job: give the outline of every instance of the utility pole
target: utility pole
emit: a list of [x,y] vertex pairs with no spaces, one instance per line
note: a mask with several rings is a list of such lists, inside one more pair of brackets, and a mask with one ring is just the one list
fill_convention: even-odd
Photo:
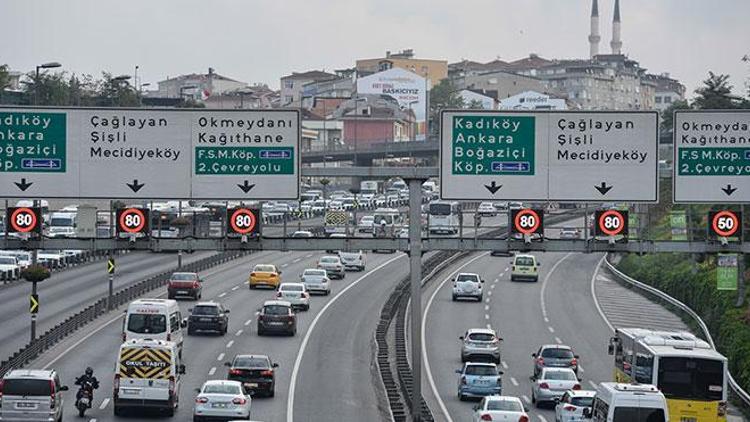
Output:
[[424,180],[415,178],[408,180],[409,192],[409,236],[411,304],[411,333],[410,337],[411,351],[411,361],[413,380],[411,403],[412,403],[411,415],[414,422],[421,422],[421,407],[422,403],[421,386],[422,345],[421,340],[422,313],[421,294],[422,269],[421,264],[422,249],[421,204],[421,186]]

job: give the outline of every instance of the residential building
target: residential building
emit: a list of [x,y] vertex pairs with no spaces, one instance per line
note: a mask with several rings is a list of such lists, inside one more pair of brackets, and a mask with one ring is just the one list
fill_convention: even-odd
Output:
[[476,92],[483,93],[499,100],[513,96],[526,91],[533,91],[546,92],[546,86],[544,81],[534,77],[513,73],[506,71],[493,71],[495,72],[484,73],[473,75],[466,75],[453,84],[460,89],[469,89]]
[[272,108],[278,101],[279,92],[272,90],[265,84],[258,84],[233,91],[226,92],[222,94],[210,96],[203,101],[207,108],[230,109],[255,109]]
[[356,91],[354,78],[350,77],[336,77],[338,78],[311,82],[302,85],[302,107],[311,108],[317,97],[350,98]]
[[497,98],[480,91],[476,91],[465,89],[458,92],[464,103],[464,108],[478,108],[488,110],[492,110],[497,109],[498,102]]
[[350,148],[367,148],[368,145],[392,142],[404,142],[413,139],[415,126],[415,121],[413,110],[403,109],[395,99],[385,95],[361,94],[356,97],[342,103],[334,113],[333,118],[343,121],[343,142]]
[[289,75],[284,76],[280,78],[281,92],[281,105],[286,107],[293,106],[299,107],[303,96],[304,86],[311,83],[339,79],[337,75],[322,71],[315,70],[298,73],[296,71]]
[[356,67],[357,77],[359,78],[394,68],[400,68],[416,74],[428,80],[431,87],[448,77],[448,62],[444,60],[416,59],[412,49],[408,49],[397,53],[386,51],[385,57],[369,59],[361,59],[356,61]]
[[146,92],[148,96],[164,98],[183,98],[187,96],[200,100],[204,100],[213,95],[222,95],[229,92],[233,92],[246,87],[247,83],[235,80],[219,74],[215,72],[213,68],[209,68],[207,74],[189,74],[167,79],[158,82],[158,90]]
[[[310,110],[302,108],[302,128],[315,131],[316,135],[314,139],[307,143],[302,145],[302,151],[338,150],[344,145],[342,141],[344,121],[340,120],[332,119],[327,118],[325,114],[317,113],[321,108],[314,108]],[[329,111],[332,115],[336,108],[335,107]]]
[[686,90],[685,86],[678,81],[670,77],[670,73],[663,73],[659,75],[646,75],[646,78],[652,81],[656,84],[655,93],[654,108],[660,111],[663,111],[670,107],[673,103],[685,100],[685,94]]
[[21,80],[24,75],[22,72],[16,71],[8,71],[9,85],[4,89],[7,91],[21,91]]

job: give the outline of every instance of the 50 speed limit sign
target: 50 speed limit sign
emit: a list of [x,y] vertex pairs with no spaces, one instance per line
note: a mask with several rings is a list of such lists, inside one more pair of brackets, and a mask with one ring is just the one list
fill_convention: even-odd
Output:
[[245,208],[239,207],[239,208],[228,209],[228,215],[227,234],[237,234],[245,236],[251,236],[256,235],[259,231],[259,226],[260,214],[258,209]]
[[619,235],[627,237],[628,233],[628,211],[618,210],[598,210],[595,214],[595,225],[594,230],[596,236],[617,236]]
[[708,223],[709,231],[713,238],[722,237],[732,237],[739,236],[742,225],[742,217],[740,212],[725,210],[720,211],[713,211],[709,213],[709,219]]
[[117,222],[116,228],[118,233],[137,234],[141,234],[148,235],[149,227],[149,209],[133,208],[126,208],[117,210],[116,218]]
[[526,235],[530,235],[536,233],[542,235],[544,234],[543,219],[543,210],[527,208],[526,209],[512,210],[511,215],[511,233],[518,233]]
[[42,233],[42,224],[41,209],[38,207],[10,207],[6,209],[7,223],[7,231],[10,233]]

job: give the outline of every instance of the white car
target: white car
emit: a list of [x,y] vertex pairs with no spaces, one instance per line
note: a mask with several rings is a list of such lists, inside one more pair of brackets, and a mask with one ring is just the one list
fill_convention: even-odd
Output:
[[484,282],[478,274],[472,273],[458,273],[453,281],[452,300],[456,301],[460,298],[468,297],[473,298],[481,302],[483,299],[483,292],[482,285]]
[[555,402],[559,399],[569,390],[580,390],[581,386],[578,378],[573,370],[569,368],[556,368],[546,367],[542,369],[541,373],[532,386],[532,395],[531,400],[538,407],[545,402]]
[[483,202],[481,203],[480,203],[477,209],[477,214],[481,216],[484,216],[493,217],[497,215],[498,211],[494,205],[490,202]]
[[340,251],[338,254],[344,266],[345,270],[364,271],[366,264],[366,259],[364,253],[360,250],[361,251],[350,252]]
[[281,283],[277,292],[277,300],[284,300],[290,302],[293,309],[309,310],[310,305],[309,298],[310,296],[304,283],[295,283],[289,282],[287,283]]
[[294,238],[310,238],[314,237],[313,233],[309,231],[295,231],[292,235],[291,237]]
[[300,277],[308,292],[312,293],[315,292],[319,292],[327,296],[331,293],[330,282],[326,271],[322,269],[306,269]]
[[472,422],[495,421],[520,422],[529,422],[529,418],[524,405],[518,397],[493,395],[484,397],[473,409]]
[[231,419],[236,418],[249,419],[252,399],[250,395],[246,395],[241,383],[237,381],[219,380],[209,380],[204,383],[195,400],[193,422],[201,422],[221,418]]
[[345,276],[345,269],[343,264],[338,256],[322,256],[318,262],[317,267],[326,271],[329,277],[335,277],[342,280]]
[[14,276],[18,276],[18,272],[19,272],[21,268],[16,257],[14,256],[8,256],[4,255],[0,257],[0,273],[10,272],[14,273]]
[[374,215],[366,215],[361,217],[358,223],[357,227],[357,231],[359,232],[372,233],[374,220]]
[[52,238],[59,237],[75,237],[76,233],[76,228],[69,226],[53,226],[48,229],[47,236]]
[[344,209],[343,201],[341,200],[332,200],[328,205],[328,210],[333,211],[343,211]]
[[561,399],[557,403],[555,408],[556,420],[558,422],[581,422],[585,420],[583,413],[584,409],[592,407],[594,397],[596,393],[595,391],[587,390],[570,390],[563,395]]

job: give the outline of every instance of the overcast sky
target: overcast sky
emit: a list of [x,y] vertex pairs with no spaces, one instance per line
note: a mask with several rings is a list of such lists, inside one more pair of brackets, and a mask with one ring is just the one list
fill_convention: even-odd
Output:
[[[206,71],[210,65],[220,74],[250,83],[264,82],[278,89],[279,77],[297,70],[351,68],[357,58],[381,57],[386,51],[413,48],[419,58],[445,59],[452,63],[464,58],[479,61],[519,59],[533,52],[547,58],[585,58],[588,54],[590,0],[139,0],[121,1],[99,0],[0,0],[0,64],[6,63],[14,70],[29,71],[43,61],[59,60],[68,71],[98,75],[103,69],[116,74],[131,74],[138,64],[142,81],[152,83],[181,74]],[[750,52],[750,0],[621,0],[623,51],[653,73],[670,72],[692,91],[710,71],[730,74],[736,91],[743,91],[750,69],[740,59]],[[600,0],[602,52],[609,52],[613,0]]]

